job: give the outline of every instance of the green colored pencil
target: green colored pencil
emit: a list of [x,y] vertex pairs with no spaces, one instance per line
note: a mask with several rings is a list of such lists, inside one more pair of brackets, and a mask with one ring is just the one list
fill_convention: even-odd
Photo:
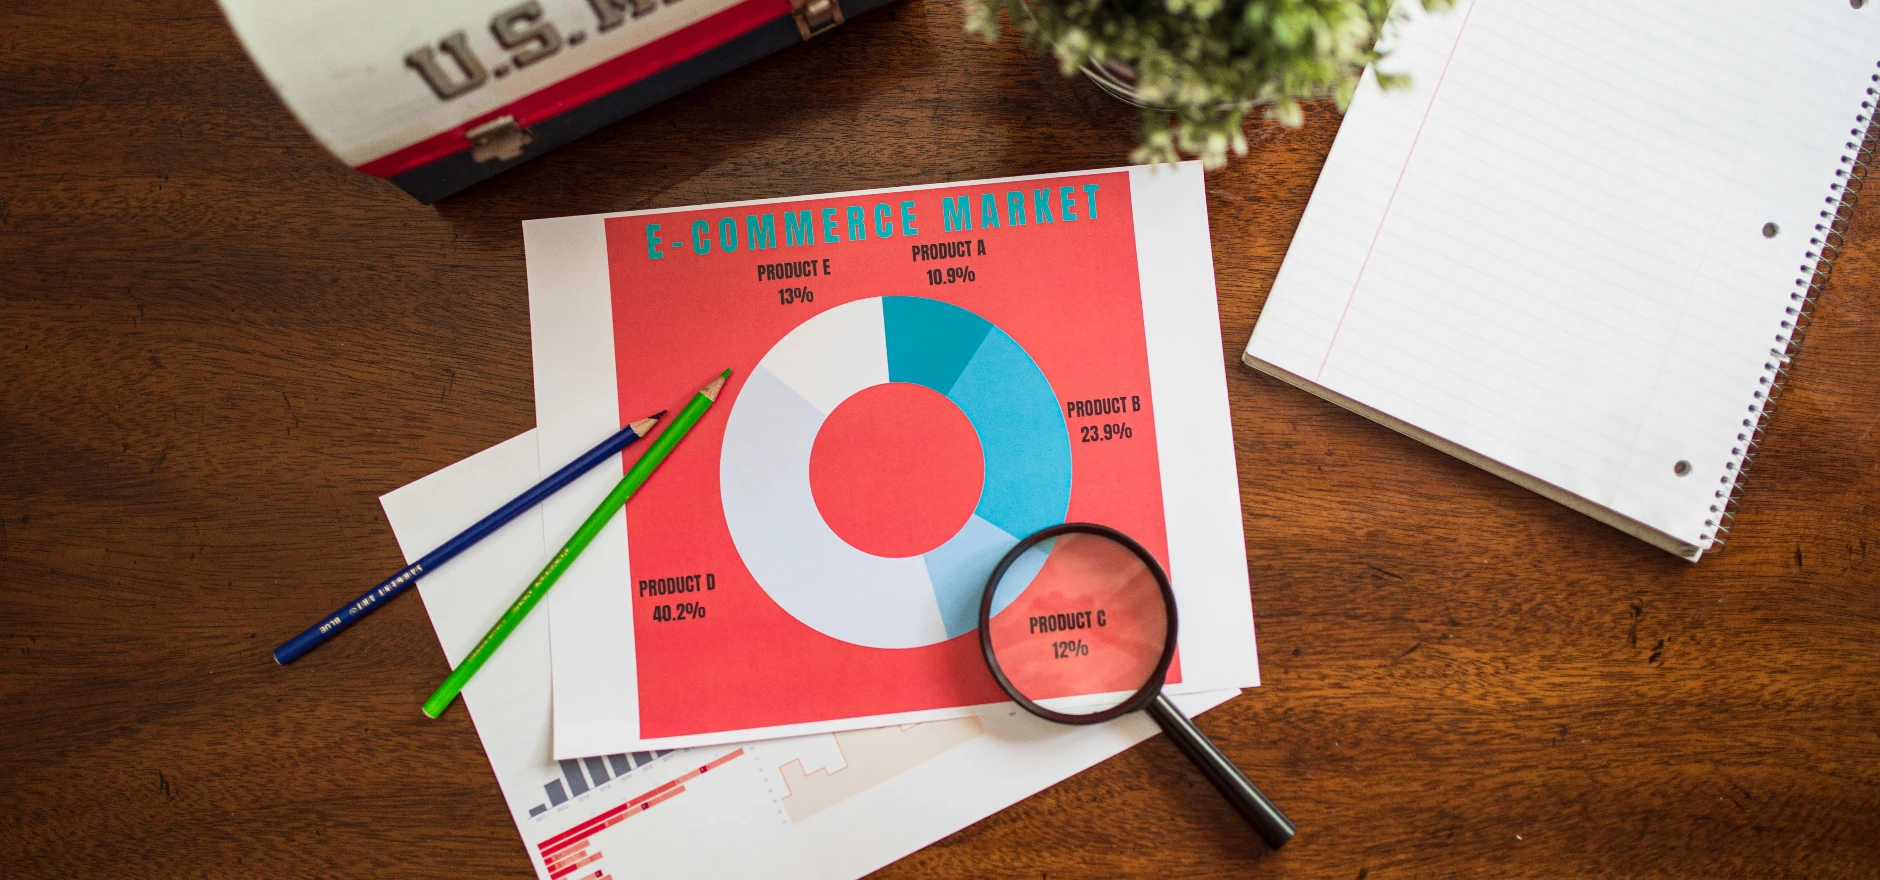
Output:
[[539,602],[614,515],[649,477],[712,404],[732,372],[727,369],[696,394],[659,435],[603,501],[507,610],[478,644],[451,673],[421,708],[431,718],[439,717],[473,676]]

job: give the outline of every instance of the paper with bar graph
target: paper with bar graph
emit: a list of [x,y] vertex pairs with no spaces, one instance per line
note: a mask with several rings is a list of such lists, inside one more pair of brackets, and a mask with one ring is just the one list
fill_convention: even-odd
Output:
[[[539,613],[526,620],[462,693],[530,859],[541,880],[607,880],[632,877],[759,876],[781,880],[850,880],[877,869],[1151,736],[1155,726],[1142,716],[1088,728],[1062,728],[1017,712],[716,747],[624,753],[558,761],[551,755],[549,620]],[[407,558],[415,558],[540,478],[535,433],[529,432],[389,494],[380,499]],[[458,662],[547,557],[542,518],[533,511],[419,583],[428,613],[451,663]],[[1183,696],[1178,700],[1191,713],[1216,705],[1237,693],[1229,690]]]

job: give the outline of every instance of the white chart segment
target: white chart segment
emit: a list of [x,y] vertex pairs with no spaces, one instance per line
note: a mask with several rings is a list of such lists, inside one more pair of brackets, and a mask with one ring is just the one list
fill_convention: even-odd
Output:
[[891,558],[869,555],[847,544],[830,529],[816,506],[805,466],[825,415],[762,364],[751,373],[727,422],[721,464],[721,491],[727,524],[743,562],[773,599],[796,619],[813,622],[818,630],[847,642],[870,647],[901,647],[944,641],[948,636],[925,565],[919,557]]
[[889,381],[886,333],[880,298],[871,298],[836,306],[797,327],[781,339],[761,360],[758,368],[767,370],[825,416],[848,397],[861,390]]

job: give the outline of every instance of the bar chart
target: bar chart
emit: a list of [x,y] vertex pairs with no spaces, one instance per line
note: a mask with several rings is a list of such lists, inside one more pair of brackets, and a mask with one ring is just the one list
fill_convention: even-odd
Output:
[[[590,843],[594,835],[686,792],[685,784],[744,754],[744,750],[739,748],[679,776],[540,843],[538,847],[551,880],[613,880],[600,863],[604,853]],[[568,765],[578,762],[563,762],[564,773],[569,772]],[[669,752],[654,753],[656,758]],[[577,778],[580,772],[577,766],[574,771]]]
[[563,777],[548,782],[543,786],[547,801],[530,808],[528,815],[533,819],[574,798],[614,781],[625,777],[634,771],[672,753],[672,750],[609,755],[575,760],[562,760],[558,762]]

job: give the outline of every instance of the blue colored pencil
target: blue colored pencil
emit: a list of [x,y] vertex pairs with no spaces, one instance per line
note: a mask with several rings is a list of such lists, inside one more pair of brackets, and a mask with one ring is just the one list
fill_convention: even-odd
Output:
[[295,637],[273,650],[273,658],[282,665],[296,660],[408,588],[417,581],[607,459],[648,434],[666,412],[633,422],[503,506]]

